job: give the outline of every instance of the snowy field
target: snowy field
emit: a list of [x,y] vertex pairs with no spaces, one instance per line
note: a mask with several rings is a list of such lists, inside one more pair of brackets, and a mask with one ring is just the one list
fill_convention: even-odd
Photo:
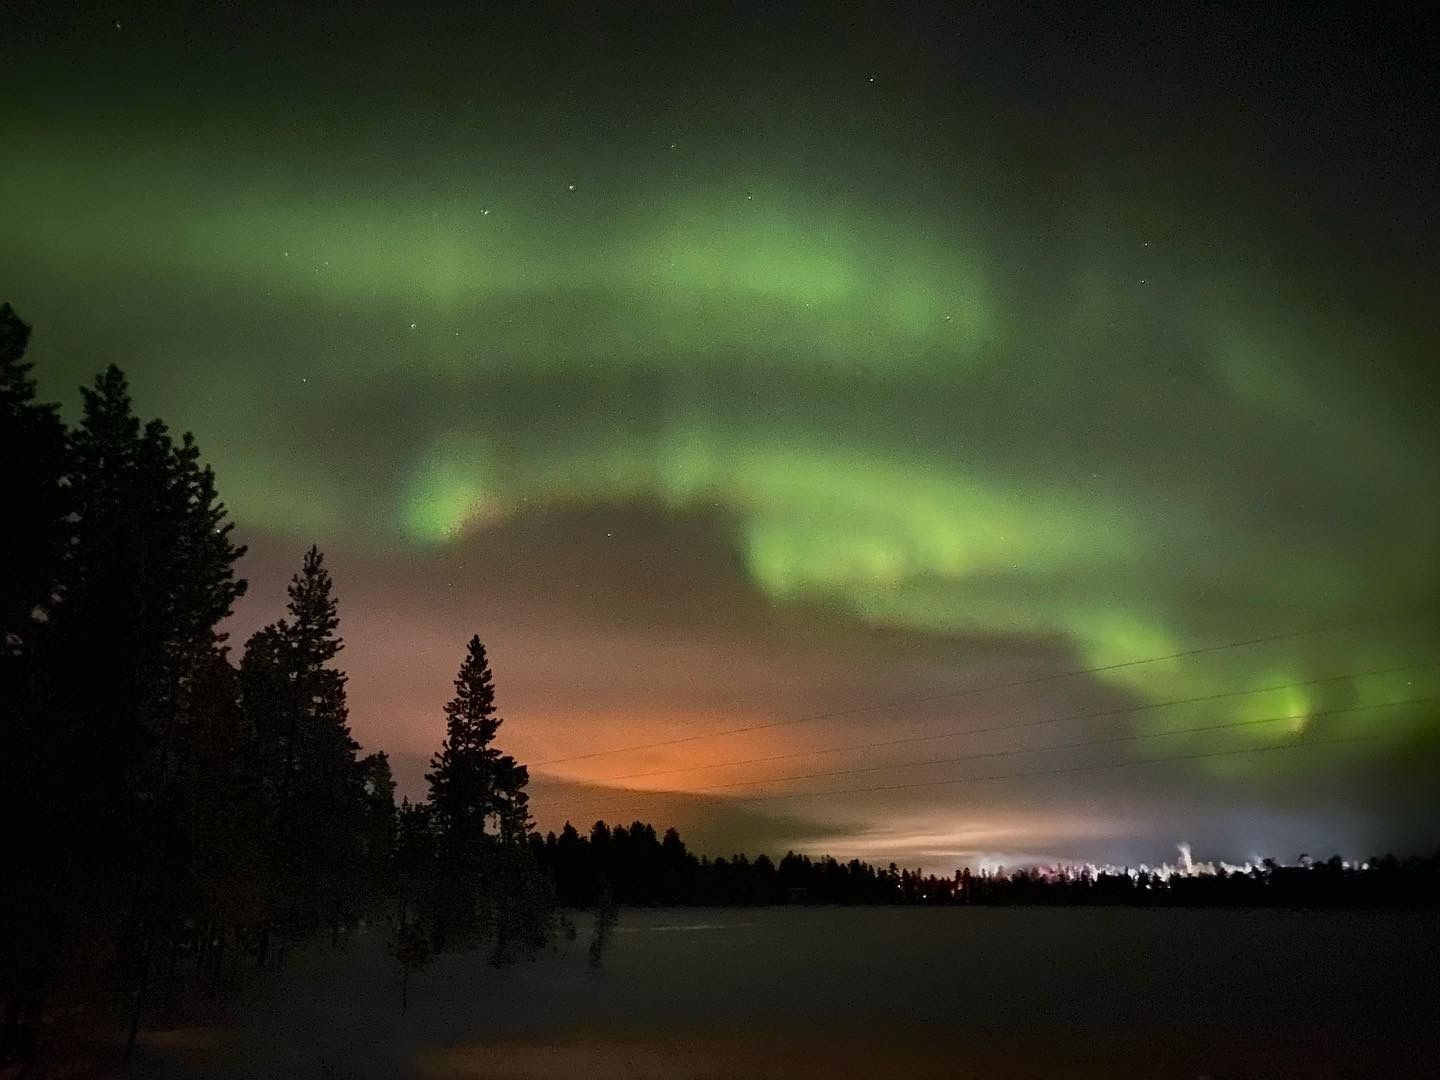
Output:
[[1432,912],[1320,912],[1219,910],[782,908],[624,912],[601,971],[587,967],[588,924],[555,954],[501,971],[486,965],[484,954],[443,958],[412,979],[409,1014],[400,1016],[397,979],[374,941],[358,940],[341,953],[320,947],[300,956],[278,980],[265,981],[225,1027],[153,1031],[144,1036],[137,1073],[147,1077],[428,1078],[496,1077],[673,1078],[836,1076],[896,1077],[1177,1076],[1430,1076],[1440,1048],[1440,919]]

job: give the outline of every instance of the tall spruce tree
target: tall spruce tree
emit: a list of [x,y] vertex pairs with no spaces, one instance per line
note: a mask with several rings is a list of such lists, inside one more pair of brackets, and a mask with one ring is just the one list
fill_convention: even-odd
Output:
[[473,635],[455,682],[455,696],[446,706],[446,736],[427,776],[436,837],[436,869],[430,905],[433,943],[437,949],[465,947],[493,934],[497,964],[511,961],[517,947],[532,951],[548,940],[554,892],[540,873],[529,843],[528,770],[493,745],[502,722],[496,712],[494,684],[483,643]]
[[455,696],[445,705],[446,735],[426,777],[437,836],[436,893],[432,901],[433,939],[436,950],[474,944],[488,930],[483,890],[488,851],[495,838],[486,830],[489,819],[497,812],[497,767],[501,754],[492,744],[502,721],[496,714],[494,683],[484,646],[476,635],[468,642],[466,655],[455,681]]
[[[0,505],[4,505],[0,530],[0,650],[0,656],[34,658],[33,635],[42,625],[60,586],[61,561],[69,531],[66,516],[70,509],[65,478],[68,468],[65,432],[55,405],[37,402],[31,363],[24,359],[31,331],[8,303],[0,305]],[[0,708],[9,708],[17,699],[7,682]],[[7,665],[6,674],[13,674],[16,665]]]
[[0,730],[0,825],[6,837],[0,896],[0,1066],[13,1055],[31,1051],[27,1043],[38,1027],[42,996],[58,935],[62,880],[53,870],[58,835],[52,809],[60,789],[57,768],[65,758],[49,706],[52,679],[45,659],[54,604],[62,586],[63,557],[70,534],[67,433],[54,406],[37,402],[31,364],[24,359],[31,331],[7,303],[0,306],[0,513]]
[[66,655],[70,712],[89,765],[102,774],[91,790],[121,803],[151,797],[173,775],[173,734],[190,718],[197,671],[208,665],[224,638],[216,629],[246,587],[234,572],[243,550],[230,540],[231,527],[210,470],[200,464],[198,446],[187,432],[177,445],[160,420],[142,426],[134,414],[124,374],[112,365],[85,391],[83,417],[72,437],[71,485],[75,503],[75,534],[68,548],[62,597],[55,619]]
[[[66,440],[62,478],[41,483],[64,488],[63,551],[51,570],[41,569],[49,541],[18,542],[13,546],[29,561],[30,589],[44,631],[7,632],[6,643],[26,651],[28,732],[36,736],[21,757],[28,771],[24,797],[44,811],[38,862],[24,870],[46,924],[32,949],[50,956],[35,965],[31,984],[43,984],[69,913],[77,907],[119,931],[116,944],[128,963],[127,994],[141,1005],[154,955],[175,944],[183,892],[168,886],[189,876],[192,851],[182,764],[186,727],[196,720],[196,687],[221,646],[217,627],[245,587],[234,571],[242,550],[231,543],[226,513],[191,436],[176,443],[160,420],[145,425],[135,416],[124,374],[112,365],[83,391],[82,419]],[[24,336],[5,320],[7,408],[23,409],[29,393],[15,346]],[[31,414],[37,431],[49,423]]]
[[124,374],[113,365],[85,392],[83,418],[72,439],[77,516],[63,601],[56,617],[68,650],[64,661],[75,739],[72,756],[93,781],[74,816],[88,834],[109,842],[92,868],[115,889],[126,985],[133,1004],[129,1046],[133,1044],[156,962],[173,949],[190,914],[173,883],[191,877],[192,840],[183,760],[188,730],[198,722],[196,691],[224,640],[217,628],[246,586],[234,573],[243,549],[232,544],[226,511],[190,433],[175,441],[161,420],[142,425],[134,414]]
[[240,672],[245,709],[257,733],[262,770],[272,820],[267,912],[258,953],[263,964],[273,931],[282,931],[282,945],[328,928],[333,938],[353,916],[365,855],[366,810],[364,776],[349,729],[344,673],[329,664],[342,649],[332,582],[318,548],[311,547],[288,589],[288,617],[257,632],[247,644]]

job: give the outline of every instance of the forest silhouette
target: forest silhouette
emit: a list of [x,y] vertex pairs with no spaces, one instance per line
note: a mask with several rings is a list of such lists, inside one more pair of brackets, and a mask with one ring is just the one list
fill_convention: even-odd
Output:
[[194,438],[137,416],[123,372],[111,365],[83,390],[80,419],[67,427],[55,405],[40,402],[25,353],[31,330],[7,304],[0,307],[0,473],[6,512],[0,539],[0,797],[6,836],[0,907],[0,1064],[41,1055],[46,1016],[80,1003],[124,1026],[127,1054],[144,1022],[183,985],[224,992],[242,967],[282,969],[288,952],[308,940],[340,945],[360,927],[385,934],[408,1008],[408,979],[436,953],[481,949],[502,966],[535,954],[574,927],[565,910],[595,911],[590,961],[600,965],[621,905],[1066,903],[1203,904],[1375,904],[1436,902],[1438,860],[1379,858],[1365,873],[1336,859],[1304,868],[1263,865],[1242,873],[1166,879],[1152,872],[1055,875],[1032,869],[948,876],[805,855],[711,858],[690,853],[678,832],[642,822],[539,834],[529,813],[527,768],[502,750],[494,677],[480,638],[457,644],[458,671],[423,802],[397,801],[386,753],[362,753],[349,728],[338,600],[320,548],[306,550],[289,585],[285,615],[234,649],[220,628],[247,586],[236,570],[244,550]]

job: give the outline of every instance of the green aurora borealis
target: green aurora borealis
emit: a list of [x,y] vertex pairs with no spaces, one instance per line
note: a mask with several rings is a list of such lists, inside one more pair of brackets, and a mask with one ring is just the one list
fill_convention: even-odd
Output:
[[[204,26],[145,14],[51,24],[36,14],[0,82],[8,165],[0,172],[0,292],[33,324],[43,390],[73,408],[73,387],[111,358],[128,368],[141,409],[196,431],[246,539],[257,540],[250,604],[273,604],[292,556],[313,539],[363,563],[409,626],[425,624],[427,599],[403,600],[408,575],[520,529],[613,567],[628,558],[610,529],[572,530],[573,521],[698,522],[764,609],[893,636],[895,665],[945,642],[952,670],[872,695],[897,701],[968,683],[965,641],[991,656],[1046,654],[1039,671],[1098,666],[1380,614],[1433,610],[1440,578],[1440,440],[1433,383],[1433,221],[1404,215],[1426,144],[1400,84],[1336,107],[1367,72],[1364,50],[1333,86],[1315,69],[1269,100],[1262,75],[1291,45],[1256,34],[1236,60],[1225,27],[1197,30],[1192,55],[1160,68],[1103,35],[1038,24],[1012,37],[983,19],[963,46],[933,44],[958,16],[929,15],[923,34],[778,16],[685,34],[632,16],[551,37],[519,22],[488,35],[481,20],[376,34],[389,15],[212,16]],[[1153,702],[1434,660],[1434,621],[1386,620],[1226,654],[1115,670],[1083,681],[1073,700]],[[1397,725],[1411,739],[1353,743],[1330,751],[1221,757],[1184,767],[1185,809],[1253,799],[1256,819],[1283,808],[1316,765],[1352,799],[1435,745],[1430,714],[1380,709],[1321,718],[1328,734],[1350,737]],[[1217,702],[1189,722],[1288,716],[1292,722],[1167,740],[1166,753],[1291,739],[1314,711],[1440,695],[1440,670],[1433,667]],[[666,729],[569,734],[557,705],[534,758],[665,738]],[[629,597],[556,623],[606,634],[686,634],[644,621]],[[1043,828],[1018,840],[977,838],[975,850],[1115,851]],[[367,654],[351,644],[357,735],[384,745],[404,723],[369,711],[359,697]],[[420,664],[415,714],[435,713],[459,643]],[[503,695],[506,626],[462,578],[446,603],[484,612]],[[1184,726],[1159,709],[1112,722],[1106,733]],[[785,746],[843,745],[856,731],[796,728]],[[734,726],[725,709],[697,704],[685,733]],[[569,779],[597,781],[635,762],[604,759]],[[766,680],[735,690],[769,717]],[[790,48],[801,22],[824,47]],[[1078,99],[1073,87],[1107,75],[1115,80]],[[748,607],[724,633],[750,637]],[[1215,843],[1246,843],[1231,821]]]

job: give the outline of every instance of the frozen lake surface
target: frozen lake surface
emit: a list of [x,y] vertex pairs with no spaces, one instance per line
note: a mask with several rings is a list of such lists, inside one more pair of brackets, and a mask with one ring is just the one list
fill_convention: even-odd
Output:
[[601,971],[587,967],[588,921],[557,954],[497,971],[479,954],[441,958],[412,980],[409,1015],[399,1016],[398,983],[377,942],[360,940],[340,953],[316,947],[264,986],[227,1027],[152,1032],[142,1051],[143,1074],[158,1077],[501,1077],[1014,1076],[1431,1076],[1440,1042],[1440,918],[1435,913],[1254,910],[789,908],[624,911]]

